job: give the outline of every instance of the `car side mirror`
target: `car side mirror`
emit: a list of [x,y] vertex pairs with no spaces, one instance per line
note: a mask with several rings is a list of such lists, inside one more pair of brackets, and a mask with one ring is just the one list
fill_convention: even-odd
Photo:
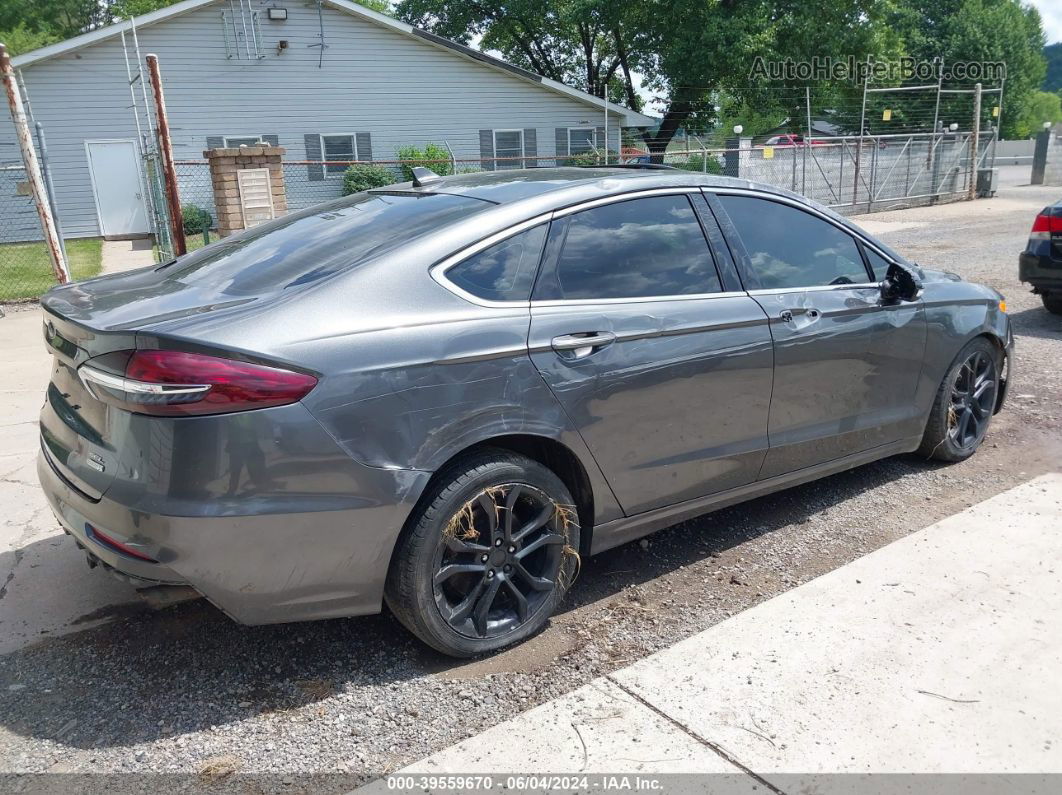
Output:
[[921,281],[915,272],[903,265],[894,262],[890,264],[885,277],[878,285],[883,303],[891,304],[901,301],[913,301],[917,299],[922,289]]

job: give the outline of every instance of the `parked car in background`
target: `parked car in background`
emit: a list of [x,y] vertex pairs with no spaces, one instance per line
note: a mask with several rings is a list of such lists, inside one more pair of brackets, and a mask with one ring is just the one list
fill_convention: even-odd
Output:
[[809,145],[826,145],[827,142],[814,139],[807,141],[801,134],[782,134],[769,137],[764,143],[765,146],[780,148]]
[[543,627],[573,582],[583,558],[699,514],[902,452],[959,462],[976,452],[1004,398],[1013,339],[1002,296],[992,289],[915,265],[832,211],[782,189],[679,169],[524,169],[419,180],[354,195],[274,220],[165,264],[54,288],[43,300],[45,338],[55,365],[40,420],[39,479],[61,524],[97,563],[136,584],[188,584],[238,621],[255,624],[368,614],[388,607],[417,637],[446,654],[469,657],[522,641]]
[[1019,280],[1031,285],[1035,294],[1039,294],[1045,308],[1051,313],[1062,315],[1062,200],[1044,208],[1034,220],[1026,248],[1019,256]]

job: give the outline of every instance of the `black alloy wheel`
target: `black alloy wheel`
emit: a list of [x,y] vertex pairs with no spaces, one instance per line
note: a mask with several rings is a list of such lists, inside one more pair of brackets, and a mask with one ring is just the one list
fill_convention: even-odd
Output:
[[468,502],[448,525],[444,543],[439,547],[433,580],[434,599],[441,615],[455,632],[471,638],[491,638],[506,634],[525,622],[542,607],[560,577],[566,542],[563,513],[545,493],[531,486],[511,483],[485,489]]
[[983,351],[979,349],[972,352],[959,368],[951,388],[951,411],[949,415],[949,435],[960,450],[976,448],[984,437],[994,409],[998,390],[998,379],[995,360]]

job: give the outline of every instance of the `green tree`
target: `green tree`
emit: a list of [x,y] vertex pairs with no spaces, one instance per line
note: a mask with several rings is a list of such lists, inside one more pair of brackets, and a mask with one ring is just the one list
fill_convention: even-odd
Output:
[[60,40],[58,35],[50,33],[28,29],[23,22],[13,28],[0,30],[0,42],[4,43],[10,55],[14,56],[46,46]]
[[544,76],[574,86],[597,96],[623,99],[632,107],[638,107],[640,100],[634,90],[632,72],[636,67],[632,46],[637,38],[627,24],[631,17],[629,0],[614,2],[607,0],[401,0],[396,7],[397,17],[461,43],[470,44],[480,36],[479,48],[499,52],[506,61]]
[[1043,91],[1062,92],[1062,42],[1058,42],[1050,45],[1044,48],[1043,53],[1047,62],[1047,68],[1045,78],[1042,87]]
[[1041,131],[1044,122],[1062,122],[1062,98],[1059,94],[1043,91],[1032,91],[1016,123],[1016,137],[1026,138]]
[[[940,55],[947,66],[961,62],[1002,62],[1006,64],[1006,78],[1001,133],[1004,138],[1022,137],[1018,127],[1033,93],[1042,85],[1047,65],[1042,53],[1045,38],[1039,13],[1019,0],[907,0],[898,6],[892,22],[903,38],[907,54],[926,61]],[[972,106],[968,97],[954,96],[943,99],[941,107],[942,118],[957,122],[964,128],[971,127]],[[987,123],[995,101],[986,101],[982,124]],[[967,87],[972,87],[973,81],[966,81]]]

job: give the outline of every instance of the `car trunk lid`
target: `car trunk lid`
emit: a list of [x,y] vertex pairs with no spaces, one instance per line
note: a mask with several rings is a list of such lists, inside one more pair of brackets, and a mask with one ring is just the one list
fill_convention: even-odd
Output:
[[51,464],[69,483],[91,499],[98,499],[112,482],[116,473],[117,451],[125,439],[128,426],[127,418],[118,416],[112,408],[95,398],[78,376],[77,368],[90,358],[133,348],[136,342],[132,333],[104,333],[81,326],[45,307],[44,332],[45,343],[52,356],[52,371],[40,420],[41,443],[45,455]]

